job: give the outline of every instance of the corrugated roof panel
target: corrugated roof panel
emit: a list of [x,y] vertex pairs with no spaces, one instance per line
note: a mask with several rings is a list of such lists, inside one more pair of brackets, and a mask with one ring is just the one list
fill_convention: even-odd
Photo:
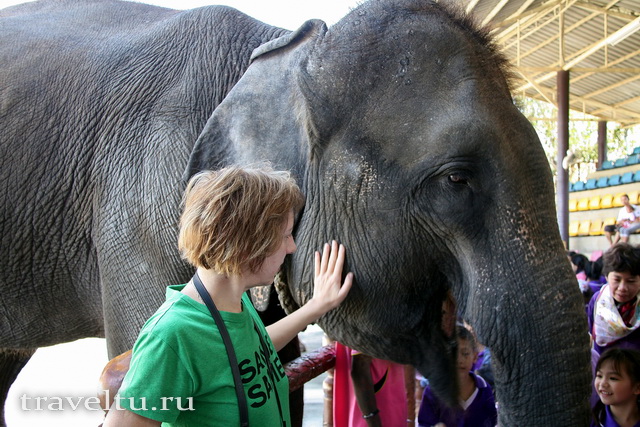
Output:
[[[563,3],[552,0],[508,0],[503,8],[494,15],[491,25],[505,24],[503,28],[496,28],[494,34],[502,35],[507,28],[516,28],[516,20],[510,19],[526,3],[530,4],[521,12],[520,41],[516,40],[517,34],[515,30],[500,42],[505,43],[504,53],[520,71],[552,100],[555,96],[556,79],[554,74],[562,65],[570,66],[572,79],[570,86],[572,100],[571,106],[582,111],[591,111],[608,120],[640,123],[640,98],[640,82],[636,81],[620,84],[631,75],[640,75],[640,29],[614,45],[604,45],[603,41],[609,36],[627,25],[640,15],[640,0],[620,0],[605,10],[605,1],[574,2],[564,11],[564,65],[561,61],[559,48],[560,12]],[[478,0],[474,9],[481,21],[494,10],[500,0]],[[540,99],[537,89],[530,87],[525,92],[530,96]],[[516,89],[528,84],[524,78],[514,84]],[[460,0],[464,8],[473,0]],[[625,69],[626,73],[615,71]]]

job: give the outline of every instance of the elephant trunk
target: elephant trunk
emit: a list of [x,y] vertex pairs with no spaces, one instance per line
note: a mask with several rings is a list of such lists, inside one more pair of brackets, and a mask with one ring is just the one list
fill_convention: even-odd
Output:
[[[535,248],[544,248],[544,253],[518,250],[513,245],[507,252],[511,257],[521,255],[526,262],[490,263],[482,264],[508,266],[497,268],[490,274],[482,275],[489,280],[478,279],[475,296],[481,304],[473,304],[475,312],[469,313],[480,340],[491,349],[496,389],[496,399],[499,404],[499,424],[503,426],[588,426],[590,382],[591,378],[588,329],[582,297],[561,245],[547,240],[541,245],[536,243]],[[519,246],[522,241],[515,238],[512,242]]]

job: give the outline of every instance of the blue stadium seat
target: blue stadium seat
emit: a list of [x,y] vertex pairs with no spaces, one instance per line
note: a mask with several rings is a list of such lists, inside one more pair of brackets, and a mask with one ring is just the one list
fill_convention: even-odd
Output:
[[596,188],[603,188],[608,186],[608,177],[602,177],[598,178],[596,186],[598,187]]
[[611,161],[608,160],[604,161],[601,167],[601,169],[605,170],[610,169],[611,169],[614,167],[614,163]]
[[581,191],[585,189],[585,182],[581,181],[578,181],[573,184],[573,191]]
[[640,154],[640,147],[635,147],[633,151],[633,154]]
[[626,159],[624,158],[620,159],[617,159],[614,164],[614,167],[622,167],[626,166]]
[[611,186],[620,185],[621,183],[621,176],[618,174],[614,174],[616,175],[611,175],[609,178],[609,185]]
[[640,159],[640,155],[636,154],[631,154],[633,155],[628,156],[626,161],[626,165],[634,165],[639,163]]
[[620,180],[620,183],[623,184],[628,184],[633,182],[633,178],[634,174],[633,172],[627,172],[623,174]]
[[587,190],[591,190],[596,189],[597,179],[593,178],[587,180],[585,188]]
[[640,170],[634,173],[634,176],[633,181],[636,182],[640,182]]

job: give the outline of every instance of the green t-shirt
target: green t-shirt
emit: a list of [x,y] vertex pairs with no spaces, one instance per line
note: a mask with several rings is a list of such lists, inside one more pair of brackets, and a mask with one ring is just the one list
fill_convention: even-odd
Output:
[[[240,424],[237,400],[232,373],[224,344],[213,319],[206,306],[181,293],[184,285],[168,286],[166,301],[144,325],[134,346],[130,367],[124,379],[116,402],[121,407],[153,420],[162,421],[164,426],[236,426]],[[241,313],[221,312],[235,350],[247,400],[250,426],[290,426],[288,380],[264,326],[246,294],[242,298],[243,309]],[[266,357],[254,325],[260,329],[270,354]],[[274,378],[270,379],[266,362],[271,363]]]

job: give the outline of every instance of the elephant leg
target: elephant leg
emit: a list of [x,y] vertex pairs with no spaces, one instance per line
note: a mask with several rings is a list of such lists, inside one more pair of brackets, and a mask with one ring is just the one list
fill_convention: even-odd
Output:
[[18,350],[14,349],[0,349],[0,427],[6,427],[5,416],[5,411],[4,411],[6,399],[10,388],[13,383],[22,369],[30,359],[37,349],[22,349]]

